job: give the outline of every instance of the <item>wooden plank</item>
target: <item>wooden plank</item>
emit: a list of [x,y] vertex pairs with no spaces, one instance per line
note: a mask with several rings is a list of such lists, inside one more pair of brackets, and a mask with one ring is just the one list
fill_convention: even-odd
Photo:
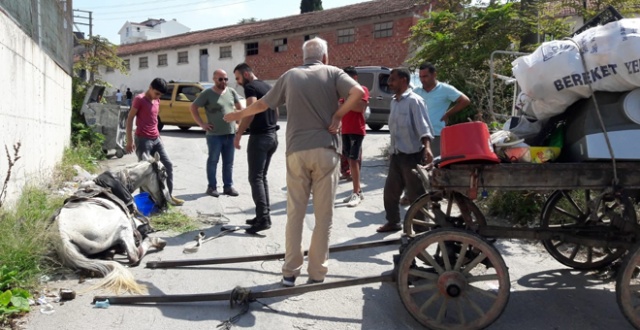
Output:
[[[501,164],[485,165],[479,164],[453,165],[445,169],[438,168],[431,171],[430,182],[432,189],[456,190],[462,192],[467,192],[469,188],[471,175],[477,170],[479,175],[478,184],[479,189],[520,190],[567,190],[600,189],[612,186],[613,176],[612,163],[556,163],[534,164]],[[640,189],[640,162],[617,163],[619,186],[628,189]]]

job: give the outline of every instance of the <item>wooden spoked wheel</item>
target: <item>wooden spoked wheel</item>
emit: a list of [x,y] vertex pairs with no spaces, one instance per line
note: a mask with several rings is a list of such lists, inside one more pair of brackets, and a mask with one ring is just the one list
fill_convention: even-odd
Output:
[[[560,229],[569,229],[582,232],[586,235],[600,235],[611,228],[615,221],[622,221],[633,224],[638,222],[633,204],[629,198],[623,196],[605,195],[588,190],[580,190],[574,191],[560,190],[554,192],[548,199],[544,206],[541,218],[541,228]],[[627,249],[619,248],[589,246],[568,242],[558,239],[541,240],[545,248],[557,261],[569,267],[584,270],[598,269],[609,265],[623,255]],[[595,214],[591,210],[596,210]]]
[[618,274],[616,286],[616,296],[619,307],[627,319],[636,329],[640,329],[640,245],[636,245],[625,259],[622,270]]
[[430,329],[483,329],[495,321],[504,310],[508,301],[510,290],[510,283],[508,271],[503,259],[495,247],[474,233],[462,229],[445,228],[434,230],[414,238],[402,253],[397,270],[397,285],[402,302],[412,316],[424,326]]
[[437,228],[446,227],[463,228],[470,229],[469,223],[480,226],[486,225],[486,219],[478,207],[469,198],[458,192],[453,192],[448,195],[449,201],[435,201],[431,193],[424,194],[411,204],[405,216],[403,226],[405,234],[411,237]]

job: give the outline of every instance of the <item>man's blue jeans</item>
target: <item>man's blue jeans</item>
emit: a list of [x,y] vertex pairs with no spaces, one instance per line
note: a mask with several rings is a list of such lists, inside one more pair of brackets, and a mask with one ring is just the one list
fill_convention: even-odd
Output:
[[226,189],[233,186],[232,174],[235,150],[234,145],[234,140],[235,134],[228,134],[224,135],[206,135],[208,149],[207,172],[208,185],[213,189],[217,189],[217,179],[216,181],[217,166],[220,156],[222,156],[222,180],[224,185],[223,188]]

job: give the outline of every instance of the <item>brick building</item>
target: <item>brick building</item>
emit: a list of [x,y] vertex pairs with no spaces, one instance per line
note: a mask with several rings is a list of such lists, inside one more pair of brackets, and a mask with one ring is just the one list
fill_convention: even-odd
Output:
[[118,53],[130,70],[129,76],[105,68],[101,71],[103,79],[112,84],[114,93],[116,87],[124,91],[128,86],[133,90],[144,90],[152,79],[159,76],[169,80],[198,81],[209,81],[215,69],[223,69],[231,74],[234,66],[245,61],[253,67],[260,78],[269,81],[275,80],[288,69],[302,64],[302,45],[305,40],[317,36],[329,41],[329,63],[339,67],[350,65],[362,66],[367,65],[394,67],[402,65],[410,55],[410,44],[406,41],[410,33],[409,28],[416,23],[427,8],[423,5],[418,5],[419,0],[375,0],[337,8],[261,21],[192,32],[164,38],[119,46]]
[[[330,64],[340,67],[351,65],[359,66],[370,65],[393,67],[402,65],[409,58],[410,46],[406,41],[410,34],[409,29],[415,25],[425,7],[416,5],[416,0],[378,0],[338,8],[292,16],[260,22],[264,27],[254,34],[249,33],[245,35],[245,61],[257,71],[263,79],[275,79],[287,70],[302,63],[302,44],[311,37],[317,36],[326,40],[329,44],[329,58]],[[257,43],[257,55],[252,51]]]

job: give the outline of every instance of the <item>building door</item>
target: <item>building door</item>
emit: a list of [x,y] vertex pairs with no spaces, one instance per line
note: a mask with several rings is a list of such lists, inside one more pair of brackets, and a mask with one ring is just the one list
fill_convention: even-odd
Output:
[[199,80],[200,82],[204,82],[209,81],[210,77],[208,73],[208,57],[209,57],[207,49],[201,49],[200,52],[199,64],[200,64],[200,76]]

